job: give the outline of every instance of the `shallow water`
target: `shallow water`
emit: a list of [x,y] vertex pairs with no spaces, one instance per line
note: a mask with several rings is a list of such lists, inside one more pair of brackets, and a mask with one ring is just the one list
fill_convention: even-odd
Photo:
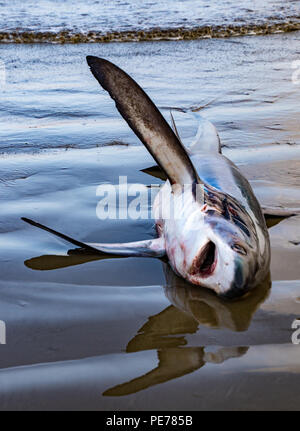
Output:
[[33,0],[27,0],[23,2],[19,0],[7,0],[0,3],[1,11],[0,26],[1,30],[10,32],[19,30],[43,32],[48,31],[56,32],[62,30],[72,30],[76,32],[87,33],[92,30],[104,32],[146,30],[153,28],[176,28],[181,27],[192,28],[205,25],[256,24],[269,22],[286,22],[292,18],[297,19],[300,14],[299,0],[290,0],[286,1],[270,0],[261,1],[245,0],[242,3],[236,0],[212,0],[208,2],[203,0],[167,0],[159,1],[155,0],[149,1],[132,0],[128,1],[120,0],[77,0],[76,4],[69,0],[62,2],[58,0],[41,0],[37,2]]
[[[217,126],[224,146],[253,146],[274,143],[298,143],[300,135],[298,124],[298,85],[293,84],[292,76],[295,71],[291,64],[299,59],[300,32],[281,35],[246,37],[233,39],[166,42],[64,45],[0,45],[0,57],[4,64],[6,73],[1,83],[0,116],[0,152],[36,151],[52,148],[88,148],[114,141],[121,141],[127,144],[139,144],[138,140],[118,114],[111,99],[102,91],[90,72],[84,57],[89,54],[103,57],[115,62],[130,73],[145,89],[159,107],[197,107],[211,102],[202,113]],[[183,138],[193,138],[197,129],[197,123],[192,116],[175,112],[175,118]],[[169,108],[164,111],[170,120]]]
[[[226,40],[66,46],[0,45],[1,57],[6,65],[6,84],[1,95],[0,168],[1,215],[0,220],[0,319],[7,324],[7,345],[0,345],[0,409],[97,409],[101,410],[140,409],[202,410],[227,409],[299,409],[299,347],[291,342],[292,322],[299,317],[300,285],[299,252],[300,234],[299,216],[288,218],[270,228],[272,247],[271,279],[242,299],[231,302],[221,300],[207,290],[191,287],[175,276],[165,262],[146,258],[104,259],[67,253],[69,247],[62,242],[23,223],[20,216],[29,217],[84,241],[129,241],[153,237],[153,220],[97,220],[97,185],[104,183],[117,184],[119,175],[128,175],[128,183],[159,184],[160,180],[140,171],[154,164],[153,160],[119,116],[112,102],[92,77],[85,63],[85,54],[101,55],[119,64],[138,80],[159,106],[189,107],[203,105],[218,96],[203,112],[219,129],[225,154],[237,163],[251,182],[262,204],[266,207],[299,209],[300,196],[299,177],[300,158],[298,86],[291,81],[291,62],[299,57],[299,32],[294,34]],[[196,123],[190,115],[174,111],[179,130],[186,142],[196,133]],[[114,141],[127,145],[110,145]]]

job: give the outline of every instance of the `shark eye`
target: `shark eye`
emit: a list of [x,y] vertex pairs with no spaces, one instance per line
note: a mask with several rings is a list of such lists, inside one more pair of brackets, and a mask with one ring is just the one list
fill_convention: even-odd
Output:
[[235,243],[234,245],[233,243],[232,249],[238,253],[242,255],[247,255],[247,252],[245,248],[239,244]]

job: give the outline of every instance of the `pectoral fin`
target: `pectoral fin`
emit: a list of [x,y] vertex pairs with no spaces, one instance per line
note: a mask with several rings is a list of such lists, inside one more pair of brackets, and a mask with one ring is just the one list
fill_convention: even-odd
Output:
[[157,257],[155,258],[163,257],[165,253],[164,242],[163,237],[147,240],[128,243],[85,243],[72,238],[43,225],[26,218],[22,218],[22,220],[31,225],[46,231],[82,249],[86,250],[92,254],[102,254],[117,255],[121,257]]
[[115,102],[117,108],[130,127],[143,143],[159,165],[165,172],[171,184],[191,184],[201,182],[189,157],[185,149],[171,128],[158,109],[137,83],[128,75],[122,70],[115,65],[106,60],[88,55],[87,60],[93,74],[100,84],[110,95]]

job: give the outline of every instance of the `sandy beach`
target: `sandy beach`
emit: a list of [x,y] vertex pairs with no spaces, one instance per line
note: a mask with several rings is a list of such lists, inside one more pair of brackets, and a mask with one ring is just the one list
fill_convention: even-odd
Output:
[[[142,258],[107,258],[69,253],[70,247],[63,242],[22,222],[20,217],[28,217],[85,242],[124,242],[151,238],[155,235],[153,219],[99,220],[96,214],[98,185],[117,184],[120,176],[127,176],[130,184],[160,184],[161,180],[142,171],[153,165],[153,160],[118,114],[111,99],[100,88],[89,72],[84,57],[89,54],[105,57],[123,67],[144,87],[169,121],[169,107],[188,109],[211,102],[202,112],[219,129],[224,154],[237,164],[251,183],[262,206],[278,211],[284,208],[300,214],[300,166],[299,85],[292,80],[292,62],[300,58],[300,32],[227,39],[166,42],[60,45],[0,45],[1,60],[6,64],[6,79],[0,102],[0,190],[1,206],[0,229],[0,320],[6,322],[8,344],[0,346],[0,410],[82,409],[87,410],[265,410],[298,410],[300,377],[299,346],[292,344],[292,322],[300,317],[300,216],[269,220],[272,250],[271,275],[262,285],[242,298],[233,302],[222,300],[206,289],[190,286],[174,275],[165,261]],[[189,142],[196,133],[197,124],[191,115],[173,111],[183,142]]]

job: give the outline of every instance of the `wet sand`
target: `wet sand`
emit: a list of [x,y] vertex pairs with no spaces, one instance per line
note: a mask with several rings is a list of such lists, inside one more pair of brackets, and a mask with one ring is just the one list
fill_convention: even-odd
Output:
[[118,259],[99,259],[95,256],[67,255],[69,246],[41,231],[35,230],[18,219],[20,215],[31,217],[84,241],[125,241],[149,238],[153,235],[153,222],[142,220],[99,221],[95,213],[97,185],[105,181],[114,183],[114,174],[129,174],[129,182],[155,183],[160,181],[140,171],[153,162],[143,148],[124,148],[115,146],[90,150],[77,150],[32,156],[18,155],[0,159],[1,170],[19,173],[4,185],[9,192],[1,219],[1,296],[0,315],[7,325],[7,346],[1,346],[0,399],[2,409],[42,409],[46,408],[89,409],[247,409],[272,408],[296,409],[298,405],[299,356],[298,347],[291,344],[291,324],[299,315],[300,288],[299,253],[300,232],[299,216],[286,219],[270,229],[272,244],[271,286],[269,280],[242,300],[231,302],[222,301],[205,289],[191,287],[175,276],[165,263],[158,260],[140,258]]
[[[205,289],[192,287],[176,277],[164,261],[142,258],[105,258],[67,253],[70,247],[59,240],[22,222],[19,217],[29,217],[85,242],[126,241],[150,238],[154,235],[153,220],[99,220],[96,215],[97,185],[107,183],[117,184],[119,175],[128,175],[128,183],[160,184],[161,180],[141,171],[153,165],[151,157],[119,120],[112,104],[92,81],[76,80],[89,75],[81,69],[66,77],[60,58],[55,59],[60,72],[49,79],[52,90],[69,81],[69,93],[63,93],[59,113],[69,104],[69,113],[78,102],[78,119],[35,115],[39,109],[52,110],[48,89],[38,78],[48,68],[54,72],[54,58],[46,59],[53,47],[2,48],[7,59],[15,52],[21,58],[30,53],[44,60],[43,70],[33,71],[21,98],[21,83],[25,75],[15,77],[14,87],[7,88],[2,104],[6,105],[11,122],[1,134],[0,181],[1,210],[0,225],[0,319],[7,324],[7,345],[0,345],[0,410],[36,410],[40,409],[157,410],[253,410],[269,409],[299,410],[299,346],[291,343],[292,322],[300,316],[300,215],[274,221],[271,228],[272,258],[270,279],[243,298],[232,302],[221,300]],[[251,76],[251,83],[242,79],[244,66],[235,70],[241,75],[234,101],[229,104],[230,92],[205,113],[218,124],[226,155],[237,163],[251,182],[262,205],[272,209],[289,208],[299,213],[300,201],[299,173],[300,161],[298,88],[289,81],[290,69],[283,67],[276,74],[281,58],[275,47],[281,44],[294,51],[300,35],[293,35],[256,39],[268,49],[274,43],[274,58],[263,67],[272,72],[272,84],[260,87],[263,71],[257,64],[257,77]],[[187,69],[169,72],[172,76],[163,76],[163,64],[146,75],[145,80],[159,105],[193,106],[202,90],[193,98],[193,85],[199,77],[190,76],[190,81],[184,83],[185,94],[178,90],[178,83]],[[140,45],[132,44],[131,49],[115,46],[110,59],[135,66],[143,63]],[[144,64],[158,64],[171,44],[161,43],[143,50]],[[203,64],[199,67],[206,83],[203,99],[208,99],[217,88],[223,85],[217,78],[222,65],[217,65],[210,85]],[[187,115],[176,114],[181,132],[186,140],[195,132],[195,124]],[[178,46],[178,57],[188,45],[194,54],[208,46],[181,42]],[[70,67],[72,57],[78,63],[86,49],[80,46],[66,60]],[[244,38],[242,51],[256,55],[250,39]],[[238,99],[253,85],[258,86],[250,100]],[[27,121],[21,114],[30,100],[33,114]],[[38,93],[45,95],[44,102],[34,106]],[[77,148],[72,148],[69,133],[76,135]],[[233,70],[224,77],[227,83],[235,78]],[[87,146],[80,142],[88,130],[89,134]],[[276,132],[264,128],[279,123]],[[110,145],[112,140],[121,141],[128,145]],[[82,120],[80,110],[92,113]],[[98,135],[97,147],[89,148]],[[263,96],[274,103],[263,103]],[[61,46],[60,56],[67,51]],[[36,128],[36,135],[27,124]]]

